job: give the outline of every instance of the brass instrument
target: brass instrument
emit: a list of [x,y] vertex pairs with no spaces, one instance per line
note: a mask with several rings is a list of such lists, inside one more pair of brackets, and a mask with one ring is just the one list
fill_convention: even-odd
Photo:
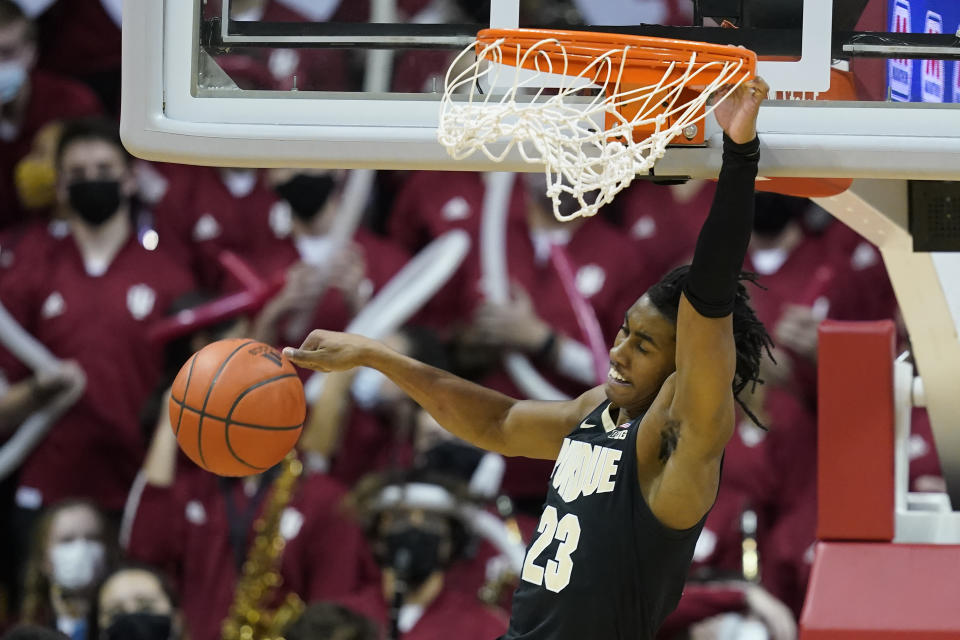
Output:
[[[512,570],[505,570],[495,577],[489,578],[480,588],[477,595],[480,600],[490,606],[499,607],[506,591],[515,588],[518,577]],[[507,495],[500,495],[495,502],[499,515],[503,519],[510,538],[513,543],[524,546],[523,536],[516,519],[513,503]]]
[[273,483],[272,493],[262,515],[254,524],[255,537],[242,568],[242,574],[237,583],[233,603],[222,627],[222,640],[283,640],[283,630],[301,615],[306,606],[297,594],[291,592],[276,610],[271,611],[267,609],[276,591],[282,584],[282,578],[279,573],[279,562],[286,543],[279,529],[282,514],[292,497],[304,468],[292,451],[284,460],[282,470]]

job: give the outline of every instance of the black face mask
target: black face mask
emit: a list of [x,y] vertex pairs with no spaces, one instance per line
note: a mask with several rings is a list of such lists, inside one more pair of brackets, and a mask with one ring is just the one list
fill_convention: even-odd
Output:
[[317,175],[299,174],[275,188],[277,194],[289,203],[294,214],[300,219],[306,222],[311,221],[326,203],[333,191],[336,183],[333,177],[329,174]]
[[793,218],[792,212],[782,209],[767,209],[763,211],[756,211],[754,219],[753,231],[759,236],[768,237],[776,237],[780,235]]
[[129,613],[116,616],[103,634],[103,640],[167,640],[171,638],[172,622],[171,616],[147,613]]
[[117,212],[122,200],[120,184],[117,180],[91,180],[89,181],[79,181],[69,185],[69,203],[72,209],[87,223],[93,226],[100,226],[109,219]]
[[755,199],[756,204],[753,228],[754,233],[759,236],[771,238],[779,236],[790,223],[791,221],[800,217],[808,204],[803,199],[769,193],[761,192],[756,194]]
[[473,474],[484,455],[484,452],[474,447],[453,442],[441,442],[423,453],[423,465],[429,469],[459,478],[469,482]]
[[441,536],[415,527],[409,527],[386,534],[384,541],[385,551],[379,558],[382,567],[395,569],[398,577],[404,581],[410,589],[418,588],[436,571],[442,567],[443,563],[440,557]]

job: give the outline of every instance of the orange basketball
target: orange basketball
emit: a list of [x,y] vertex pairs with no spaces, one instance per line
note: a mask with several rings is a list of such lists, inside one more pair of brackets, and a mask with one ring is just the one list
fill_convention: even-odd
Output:
[[242,476],[260,473],[279,463],[298,441],[307,412],[303,387],[294,367],[278,350],[263,343],[247,339],[229,339],[212,343],[194,354],[183,366],[172,385],[169,404],[171,426],[184,453],[202,468],[221,476]]

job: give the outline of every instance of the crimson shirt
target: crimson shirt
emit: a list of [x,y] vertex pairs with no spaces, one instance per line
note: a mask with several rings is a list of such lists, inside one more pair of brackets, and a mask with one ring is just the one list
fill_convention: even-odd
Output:
[[[131,558],[159,567],[175,578],[190,636],[194,640],[219,640],[222,623],[233,600],[238,573],[227,513],[227,491],[237,506],[237,513],[243,513],[251,502],[237,481],[226,490],[218,477],[194,468],[178,473],[174,484],[169,490],[146,485],[138,503],[130,505],[127,517],[133,520],[127,552]],[[292,591],[307,602],[344,596],[374,579],[376,571],[360,530],[339,509],[345,492],[339,483],[321,474],[306,474],[300,478],[297,489],[281,516],[279,530],[287,542],[279,562],[283,584],[279,596]],[[258,518],[271,498],[268,490],[253,517]]]
[[[475,172],[441,172],[419,171],[408,175],[395,200],[388,222],[388,233],[393,240],[410,252],[416,252],[433,239],[451,230],[460,229],[467,232],[472,240],[470,252],[458,271],[417,316],[416,322],[440,329],[444,329],[457,322],[466,320],[476,302],[475,283],[479,250],[477,241],[480,233],[485,185],[482,174]],[[522,187],[516,182],[509,201],[509,219],[522,219],[526,202]]]
[[102,112],[101,105],[93,92],[84,85],[70,79],[37,70],[29,76],[29,97],[22,122],[15,137],[11,141],[0,139],[0,228],[8,227],[25,221],[26,214],[20,205],[14,183],[14,166],[29,152],[35,136],[40,129],[52,121],[98,115]]
[[[31,235],[29,252],[18,252],[12,270],[0,280],[0,294],[7,309],[22,326],[59,358],[77,360],[88,378],[84,395],[55,425],[26,461],[21,471],[20,486],[39,490],[44,505],[72,496],[92,497],[103,509],[120,510],[146,449],[139,428],[139,412],[160,376],[161,351],[145,337],[148,326],[163,315],[173,300],[193,288],[193,279],[182,267],[162,252],[145,250],[132,234],[102,276],[87,275],[80,252],[72,236],[58,237],[47,233]],[[26,367],[0,348],[0,365],[13,381],[26,376]]]
[[119,71],[121,63],[121,30],[108,14],[99,0],[60,0],[40,18],[41,38],[40,63],[42,67],[61,73],[78,76],[105,71]]
[[[406,640],[448,640],[452,638],[459,640],[494,640],[507,631],[508,618],[503,612],[487,607],[477,600],[452,589],[444,588],[433,602],[428,606],[412,629],[401,635]],[[338,603],[366,616],[378,623],[381,629],[381,637],[387,638],[389,619],[389,608],[383,597],[381,586],[377,583],[349,597],[335,599]]]
[[690,185],[676,188],[636,179],[614,202],[613,206],[619,208],[621,215],[620,225],[636,247],[637,252],[648,266],[645,280],[637,285],[639,289],[645,290],[673,268],[690,261],[700,229],[710,209],[717,183],[709,181],[699,182],[699,187],[687,201],[681,201],[678,197],[679,189],[688,189]]

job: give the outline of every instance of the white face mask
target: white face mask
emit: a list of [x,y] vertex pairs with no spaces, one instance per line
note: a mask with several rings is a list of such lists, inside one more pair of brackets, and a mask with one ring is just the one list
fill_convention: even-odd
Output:
[[101,542],[81,538],[55,545],[50,552],[50,559],[53,571],[53,581],[62,588],[69,590],[81,589],[92,584],[102,571],[105,559],[105,548]]
[[27,78],[26,68],[21,62],[7,62],[5,63],[0,63],[0,104],[5,104],[11,102],[20,92]]

